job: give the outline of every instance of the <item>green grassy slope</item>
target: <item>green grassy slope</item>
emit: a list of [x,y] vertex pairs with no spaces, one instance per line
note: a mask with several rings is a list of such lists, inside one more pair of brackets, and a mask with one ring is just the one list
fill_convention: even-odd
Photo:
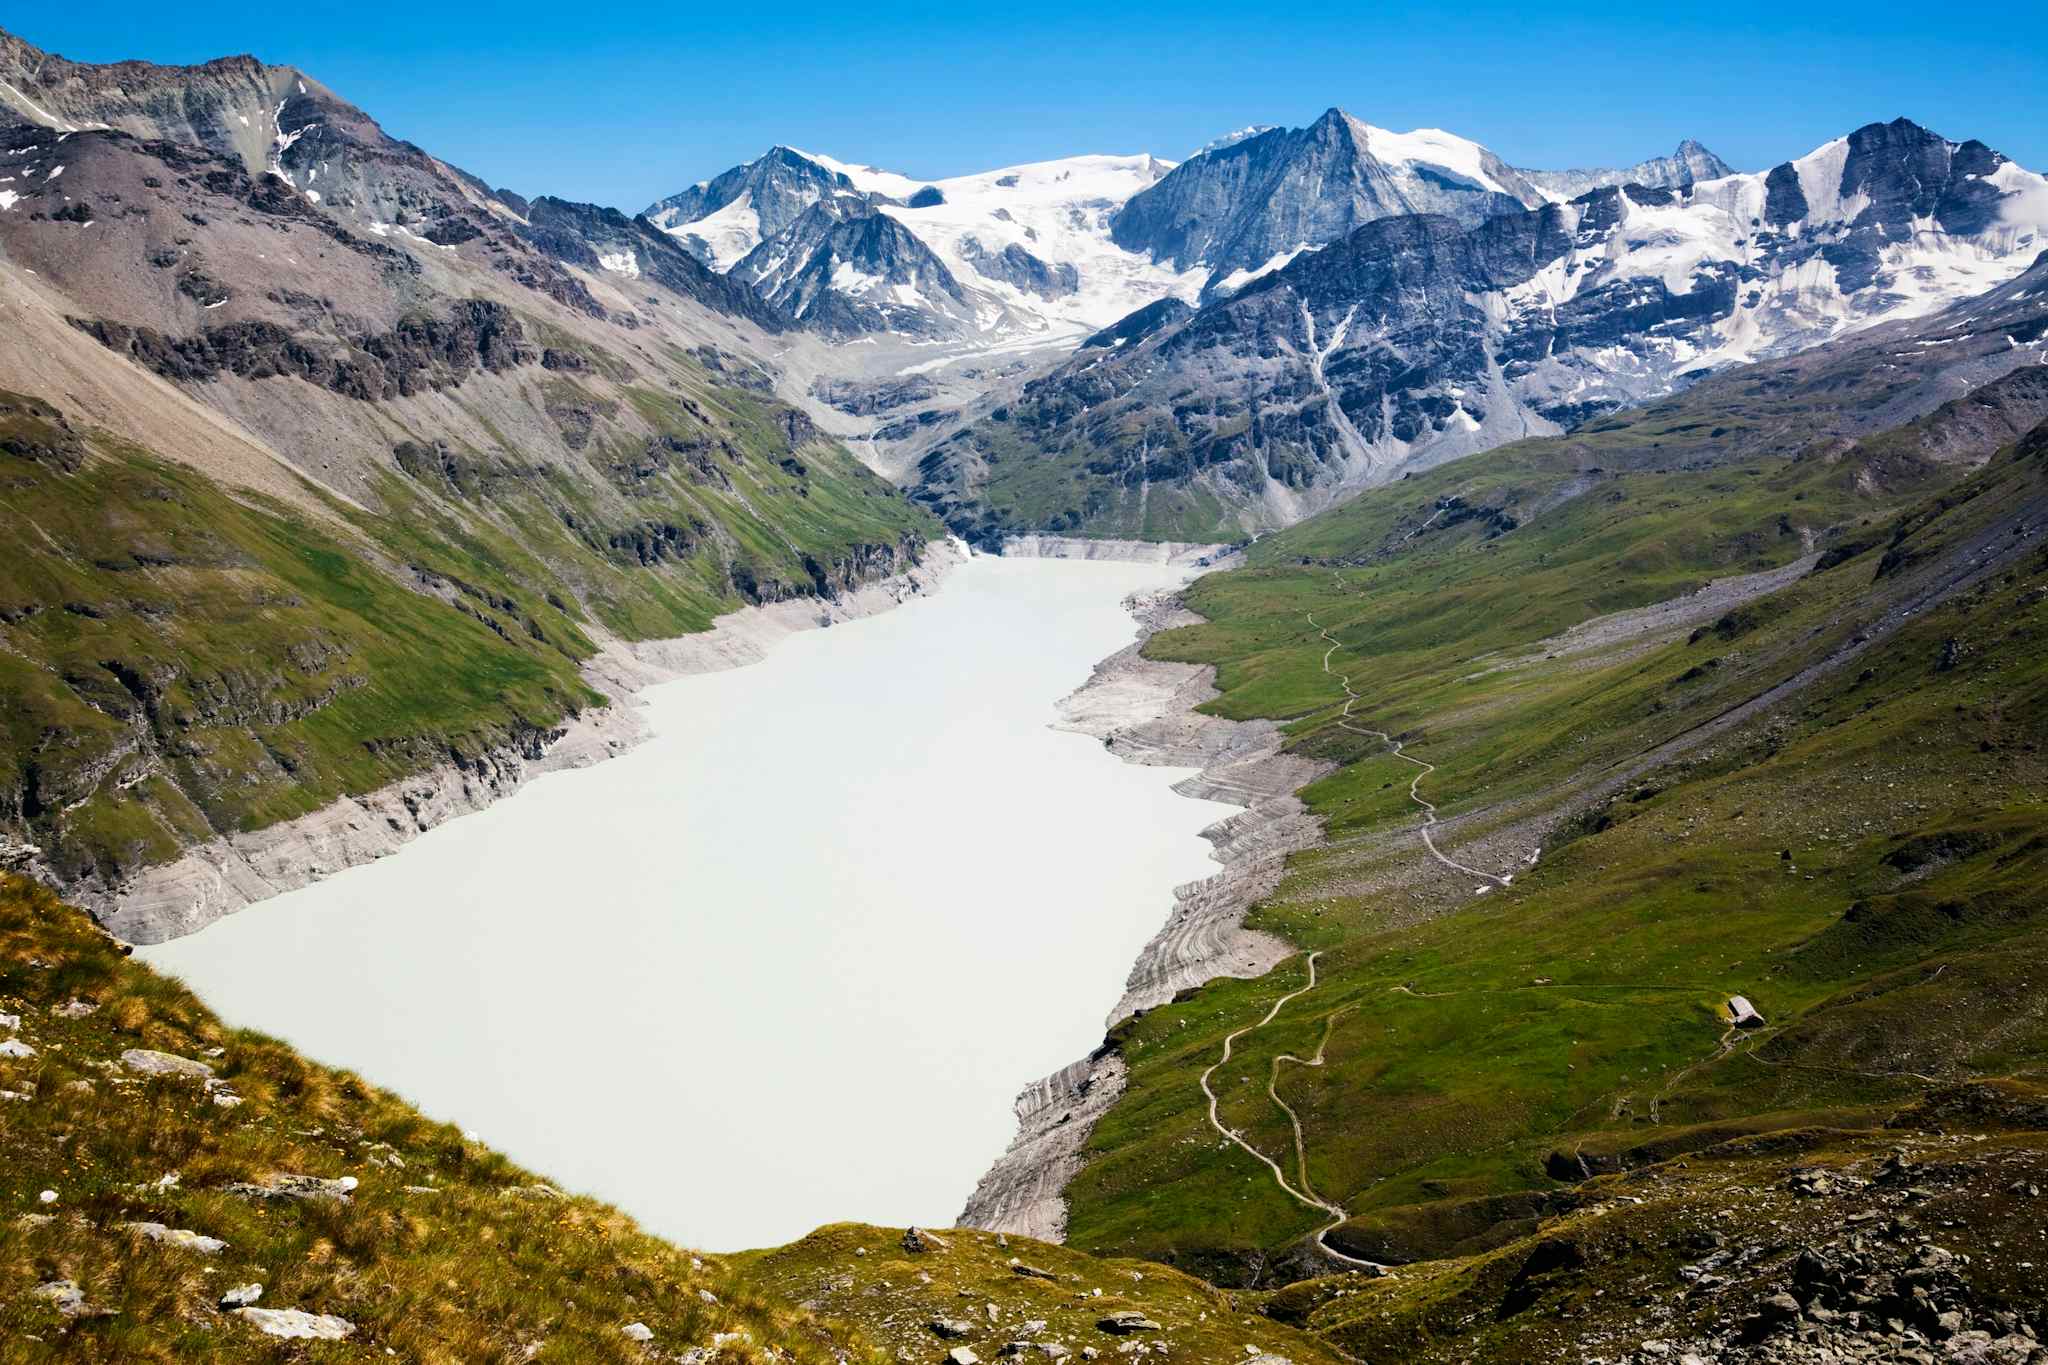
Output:
[[[0,875],[0,1011],[20,1021],[0,1034],[31,1055],[0,1055],[0,1355],[9,1361],[415,1360],[424,1362],[648,1360],[648,1350],[621,1330],[640,1322],[669,1358],[712,1362],[885,1360],[855,1332],[748,1287],[729,1258],[698,1258],[641,1232],[617,1209],[561,1192],[353,1075],[312,1064],[278,1041],[224,1026],[179,985],[123,958],[86,917],[24,880]],[[261,1284],[257,1307],[340,1317],[354,1328],[342,1341],[281,1341],[219,1305],[233,1286]],[[358,1182],[346,1197],[260,1198],[233,1190],[281,1174]],[[215,1077],[147,1075],[126,1057],[140,1048],[210,1065]],[[226,1242],[210,1251],[153,1240],[129,1225],[146,1222]],[[85,1311],[67,1314],[41,1287],[70,1283]]]
[[[1152,654],[1218,664],[1221,714],[1282,719],[1296,746],[1342,765],[1303,794],[1329,830],[1329,846],[1301,855],[1252,923],[1322,952],[1320,986],[1244,1041],[1216,1080],[1223,1121],[1278,1158],[1292,1142],[1268,1083],[1302,1116],[1311,1184],[1354,1216],[1331,1240],[1375,1259],[1434,1257],[1533,1221],[1546,1197],[1619,1151],[1693,1124],[1871,1123],[1928,1086],[1978,1075],[2040,1074],[2048,1044],[2040,886],[2048,881],[2048,786],[2037,738],[2048,729],[2048,567],[2039,533],[2048,502],[2048,431],[2037,430],[1959,484],[1911,441],[1845,442],[1719,468],[1588,472],[1555,443],[1535,443],[1429,473],[1259,543],[1250,568],[1200,581],[1189,600],[1211,623],[1155,638]],[[1091,1137],[1088,1166],[1070,1188],[1075,1246],[1158,1257],[1242,1280],[1322,1221],[1207,1127],[1197,1080],[1234,1031],[1305,980],[1299,959],[1261,981],[1216,983],[1118,1030],[1132,1085]],[[1671,599],[1712,578],[1790,563],[1813,542],[1820,567],[1772,594],[1697,621],[1582,646],[1556,634],[1596,615]],[[1407,786],[1419,769],[1339,724],[1343,696],[1308,614],[1342,643],[1330,664],[1353,679],[1356,723],[1390,732],[1438,770],[1422,779],[1450,856],[1513,882],[1497,889],[1428,860]],[[1735,1036],[1722,1007],[1737,992],[1757,1003],[1769,1027]],[[1275,1059],[1310,1056],[1327,1036],[1327,1065],[1308,1069]]]
[[111,433],[76,429],[59,409],[28,395],[0,394],[0,505],[17,531],[0,550],[0,829],[43,847],[60,878],[109,882],[216,833],[255,829],[448,760],[473,766],[504,750],[533,751],[564,718],[602,699],[577,677],[603,631],[634,640],[686,634],[749,602],[836,591],[909,565],[936,526],[834,445],[815,439],[769,399],[706,381],[684,390],[634,390],[647,422],[668,442],[592,455],[625,491],[631,516],[591,502],[584,485],[514,455],[401,441],[376,514],[336,503],[330,525],[250,494],[236,494]]
[[[1299,1365],[1332,1365],[1342,1357],[1320,1340],[1263,1314],[1257,1297],[1233,1294],[1154,1262],[1092,1257],[1025,1237],[1002,1237],[976,1229],[945,1229],[906,1240],[905,1230],[838,1223],[784,1247],[731,1258],[740,1277],[780,1300],[809,1303],[906,1361],[940,1360],[946,1341],[959,1341],[986,1362],[1005,1354],[1042,1359],[1082,1359],[1084,1350],[1114,1357],[1123,1339],[1100,1325],[1117,1312],[1139,1312],[1156,1326],[1133,1335],[1149,1355],[1155,1347],[1172,1358],[1208,1362],[1280,1359]],[[931,1329],[935,1319],[961,1324],[966,1331],[943,1340]]]

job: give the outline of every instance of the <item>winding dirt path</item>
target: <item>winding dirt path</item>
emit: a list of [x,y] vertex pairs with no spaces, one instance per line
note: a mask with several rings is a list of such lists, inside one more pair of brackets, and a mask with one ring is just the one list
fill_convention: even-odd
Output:
[[1481,879],[1490,884],[1476,888],[1482,894],[1496,887],[1509,887],[1514,874],[1498,875],[1468,866],[1448,856],[1435,843],[1430,829],[1438,822],[1437,808],[1419,793],[1419,782],[1437,769],[1434,765],[1406,754],[1402,743],[1383,731],[1355,724],[1351,720],[1353,707],[1364,698],[1351,686],[1348,674],[1341,674],[1330,668],[1330,658],[1343,645],[1315,620],[1312,613],[1304,613],[1307,621],[1329,645],[1321,661],[1322,670],[1339,681],[1347,698],[1338,722],[1340,728],[1378,739],[1398,758],[1417,766],[1420,770],[1410,784],[1409,797],[1425,813],[1420,835],[1430,855],[1443,865]]
[[1349,1219],[1347,1209],[1316,1194],[1307,1181],[1303,1135],[1296,1112],[1277,1096],[1275,1085],[1279,1061],[1293,1061],[1301,1065],[1321,1066],[1334,1014],[1326,1024],[1323,1039],[1312,1062],[1286,1055],[1275,1059],[1267,1093],[1289,1117],[1301,1170],[1299,1189],[1278,1163],[1248,1143],[1238,1132],[1221,1123],[1218,1111],[1219,1100],[1209,1083],[1214,1073],[1231,1060],[1237,1040],[1270,1024],[1286,1004],[1314,989],[1317,982],[1316,963],[1322,952],[1316,951],[1307,956],[1309,979],[1304,986],[1281,997],[1257,1023],[1236,1030],[1226,1037],[1221,1057],[1201,1074],[1200,1086],[1208,1102],[1207,1120],[1217,1132],[1266,1166],[1281,1189],[1299,1203],[1330,1216],[1330,1221],[1317,1229],[1311,1240],[1324,1254],[1345,1265],[1378,1271],[1386,1269],[1379,1263],[1351,1256],[1330,1246],[1326,1235]]

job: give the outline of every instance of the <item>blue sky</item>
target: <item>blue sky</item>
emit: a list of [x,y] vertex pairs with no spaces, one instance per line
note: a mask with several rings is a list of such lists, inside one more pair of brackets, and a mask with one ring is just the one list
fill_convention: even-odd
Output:
[[1695,135],[1741,169],[1765,168],[1869,121],[1906,115],[1953,138],[1978,137],[2035,169],[2048,169],[2048,6],[2024,2],[1991,9],[1881,3],[1665,6],[1618,3],[1409,5],[1125,0],[1087,5],[831,3],[786,0],[769,7],[644,3],[443,5],[215,0],[201,5],[49,4],[0,20],[23,39],[78,60],[194,61],[241,51],[306,69],[401,135],[498,185],[621,206],[629,211],[781,142],[930,178],[1087,151],[1150,152],[1175,160],[1214,135],[1252,122],[1304,124],[1333,103],[1384,127],[1438,126],[1485,143],[1515,164],[1544,167],[1630,163]]

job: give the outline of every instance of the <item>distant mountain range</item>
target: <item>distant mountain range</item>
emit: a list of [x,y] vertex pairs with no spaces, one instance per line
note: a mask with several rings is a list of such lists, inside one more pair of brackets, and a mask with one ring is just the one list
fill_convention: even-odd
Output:
[[1185,314],[1156,309],[1101,332],[1065,364],[921,459],[919,493],[963,531],[988,539],[1026,528],[1207,540],[1288,524],[1356,489],[1525,436],[1557,434],[1610,410],[1669,392],[1717,369],[1791,353],[1889,319],[1924,315],[2012,279],[2048,245],[2048,182],[1979,142],[1956,143],[1904,120],[1867,126],[1773,170],[1655,189],[1635,182],[1483,217],[1428,214],[1380,217]]
[[[1333,108],[1307,129],[1252,127],[1221,137],[1178,166],[1152,157],[1077,157],[930,183],[783,147],[649,206],[644,215],[709,266],[760,286],[789,319],[842,337],[889,330],[918,336],[984,334],[992,346],[1032,331],[1078,336],[1161,297],[1193,298],[1237,289],[1259,274],[1381,217],[1432,212],[1473,226],[1498,213],[1531,207],[1599,185],[1634,183],[1670,188],[1730,171],[1698,142],[1625,170],[1519,172],[1483,146],[1434,129],[1392,134]],[[908,233],[876,227],[850,232],[846,224],[884,218]]]
[[[668,307],[695,347],[707,345],[973,536],[1053,529],[1190,538],[1229,537],[1286,524],[1359,488],[1524,435],[1554,433],[1744,361],[1780,356],[1891,318],[1923,315],[2012,279],[2048,244],[2048,183],[1978,141],[1952,141],[1904,120],[1867,126],[1770,171],[1738,174],[1697,140],[1625,168],[1521,169],[1479,143],[1436,129],[1390,132],[1333,107],[1305,128],[1242,127],[1177,164],[1146,155],[1080,156],[930,181],[783,146],[651,205],[640,215],[497,188],[381,131],[372,119],[298,71],[237,57],[188,68],[67,63],[9,37],[0,42],[0,101],[26,130],[0,195],[0,238],[12,216],[48,223],[111,152],[94,145],[61,159],[38,137],[108,131],[205,151],[250,180],[245,195],[401,255],[417,283],[332,278],[324,292],[277,285],[268,255],[214,214],[148,273],[109,271],[91,251],[48,264],[78,292],[81,316],[140,330],[120,344],[161,371],[241,365],[223,328],[277,327],[265,355],[311,336],[354,338],[473,291],[475,272],[586,319],[643,327]],[[22,223],[20,260],[87,239]]]

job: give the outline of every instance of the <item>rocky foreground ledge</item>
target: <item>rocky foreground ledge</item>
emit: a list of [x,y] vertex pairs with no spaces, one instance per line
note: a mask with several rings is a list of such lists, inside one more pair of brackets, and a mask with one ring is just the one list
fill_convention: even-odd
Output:
[[[1147,660],[1141,651],[1153,634],[1204,619],[1182,605],[1177,592],[1138,594],[1127,602],[1139,628],[1138,641],[1099,664],[1090,680],[1060,704],[1058,728],[1096,737],[1126,762],[1199,769],[1173,788],[1184,796],[1236,804],[1246,808],[1204,830],[1221,872],[1175,889],[1173,912],[1133,965],[1124,994],[1107,1018],[1108,1026],[1172,998],[1180,990],[1222,977],[1257,978],[1297,951],[1281,939],[1243,927],[1248,910],[1277,887],[1289,855],[1318,843],[1322,831],[1295,793],[1330,770],[1327,765],[1282,752],[1283,735],[1271,721],[1236,722],[1198,713],[1196,708],[1218,695],[1211,666]],[[1067,1208],[1063,1190],[1081,1167],[1080,1153],[1094,1125],[1122,1093],[1128,1076],[1121,1057],[1106,1047],[1027,1087],[1016,1100],[1019,1134],[977,1185],[960,1218],[962,1225],[1056,1241],[1064,1238]],[[1225,547],[1194,547],[1213,554]]]
[[648,685],[757,663],[788,635],[880,614],[934,589],[967,555],[957,541],[936,541],[912,569],[831,597],[793,598],[728,613],[702,634],[649,642],[611,641],[583,666],[584,679],[614,701],[467,762],[447,762],[365,795],[342,798],[301,818],[207,841],[118,885],[66,885],[62,891],[115,934],[131,942],[151,945],[189,934],[246,906],[391,854],[434,827],[510,796],[540,773],[588,766],[630,750],[648,736],[642,707],[632,696]]

